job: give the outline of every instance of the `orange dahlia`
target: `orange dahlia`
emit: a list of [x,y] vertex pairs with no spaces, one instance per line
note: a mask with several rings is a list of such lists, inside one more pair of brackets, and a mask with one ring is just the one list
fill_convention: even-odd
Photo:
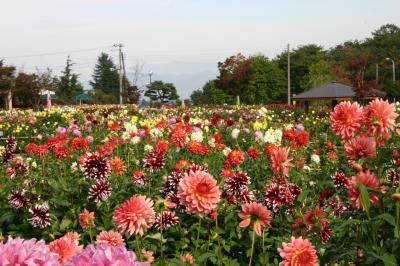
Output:
[[96,244],[104,243],[108,244],[112,246],[123,246],[125,245],[124,240],[121,235],[120,233],[111,230],[109,231],[103,231],[99,234],[97,235],[96,240]]
[[267,208],[267,207],[259,203],[253,202],[251,203],[247,203],[242,205],[242,211],[239,215],[239,216],[242,220],[239,225],[241,227],[247,227],[251,225],[252,225],[254,230],[255,230],[256,234],[260,236],[262,234],[262,230],[266,227],[271,227],[271,223],[272,219],[270,212]]
[[191,213],[197,214],[203,216],[209,213],[216,208],[220,200],[221,193],[217,184],[217,182],[208,172],[202,171],[190,171],[184,175],[179,184],[178,192],[178,196],[180,200],[180,204],[184,205],[187,211]]
[[59,256],[59,262],[62,264],[66,262],[76,253],[81,251],[83,246],[79,246],[78,239],[72,238],[69,232],[66,235],[49,243],[48,247],[50,251],[58,254]]
[[[384,192],[384,189],[380,185],[380,181],[377,176],[369,171],[364,172],[360,172],[359,175],[352,177],[347,187],[348,189],[348,197],[352,204],[354,208],[361,209],[363,208],[361,201],[361,194],[359,189],[359,185],[362,184],[367,187],[379,191]],[[379,196],[372,192],[368,192],[370,203],[375,206],[379,204]]]
[[278,248],[278,251],[283,260],[279,265],[282,266],[313,266],[317,265],[317,261],[318,259],[315,248],[308,239],[303,239],[302,237],[295,239],[297,238],[292,237],[290,243],[283,243],[282,248]]
[[237,149],[232,149],[234,150],[230,151],[227,157],[228,157],[228,161],[230,165],[235,166],[242,164],[244,160],[244,156],[243,152]]
[[290,149],[285,147],[278,147],[271,153],[272,169],[274,174],[281,174],[284,176],[288,177],[289,175],[289,167],[291,167],[294,165],[290,162],[293,160],[289,157],[289,153]]
[[119,229],[123,232],[127,232],[130,236],[134,234],[138,234],[143,235],[146,230],[152,226],[155,220],[155,212],[153,208],[154,202],[150,199],[145,196],[141,195],[135,195],[123,203],[114,211],[113,218],[115,223]]

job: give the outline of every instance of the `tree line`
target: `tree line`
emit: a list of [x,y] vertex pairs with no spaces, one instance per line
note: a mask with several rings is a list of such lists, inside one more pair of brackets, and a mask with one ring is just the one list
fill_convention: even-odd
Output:
[[94,67],[92,78],[90,82],[91,90],[85,92],[83,87],[79,80],[79,75],[73,71],[74,64],[71,58],[68,56],[65,67],[60,76],[55,76],[50,68],[43,71],[38,70],[33,73],[28,73],[24,71],[17,71],[14,66],[6,65],[4,60],[0,60],[0,93],[2,96],[0,99],[8,109],[10,104],[14,106],[25,107],[30,107],[36,110],[43,108],[43,104],[48,96],[42,92],[50,91],[55,93],[56,102],[60,104],[76,104],[82,100],[87,103],[107,104],[119,103],[119,96],[122,95],[123,103],[128,104],[138,104],[142,92],[154,103],[167,103],[173,100],[179,99],[175,86],[171,83],[165,83],[162,81],[155,81],[148,85],[142,90],[137,85],[138,78],[134,77],[131,83],[125,75],[122,76],[122,93],[120,93],[120,80],[119,71],[112,59],[112,57],[105,53],[101,53],[98,57],[97,62]]
[[[392,24],[387,24],[372,32],[371,36],[363,40],[347,41],[328,49],[316,44],[301,45],[290,52],[291,93],[297,94],[327,82],[336,81],[353,86],[360,97],[372,88],[385,91],[389,99],[400,98],[400,86],[397,76],[393,82],[392,59],[396,66],[400,61],[400,28]],[[202,88],[194,91],[191,95],[191,100],[194,105],[211,104],[233,104],[239,95],[241,103],[250,104],[281,103],[287,99],[287,50],[270,59],[260,53],[247,57],[241,54],[234,55],[218,63],[219,75],[213,80],[208,81]]]

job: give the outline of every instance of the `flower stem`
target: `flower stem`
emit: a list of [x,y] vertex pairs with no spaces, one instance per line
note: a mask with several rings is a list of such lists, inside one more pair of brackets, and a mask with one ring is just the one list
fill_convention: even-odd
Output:
[[253,228],[252,241],[251,253],[250,257],[249,266],[251,266],[252,262],[253,254],[254,250],[255,238],[255,228]]
[[198,229],[197,236],[195,251],[196,254],[199,245],[199,241],[201,226],[201,217],[199,217]]
[[161,212],[160,217],[160,245],[161,259],[164,264],[163,251],[163,223],[162,218],[163,214]]
[[218,215],[217,213],[215,223],[217,236],[218,246],[218,265],[223,265],[221,264],[222,262],[222,256],[221,252],[220,239],[218,225]]

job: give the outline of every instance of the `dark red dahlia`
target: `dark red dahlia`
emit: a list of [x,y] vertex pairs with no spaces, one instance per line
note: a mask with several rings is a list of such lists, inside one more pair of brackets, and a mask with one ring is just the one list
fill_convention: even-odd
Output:
[[50,221],[49,206],[46,204],[36,204],[36,205],[30,208],[29,211],[30,219],[29,217],[29,222],[30,222],[32,226],[37,227],[43,228],[51,225]]
[[132,173],[131,180],[135,185],[140,186],[144,186],[147,182],[147,178],[144,172],[139,170]]
[[301,193],[301,188],[295,184],[291,183],[282,183],[282,179],[276,179],[277,183],[267,186],[265,190],[265,203],[268,209],[276,213],[279,211],[282,206],[292,206],[294,201],[296,200]]
[[178,185],[183,176],[182,172],[176,171],[172,171],[170,175],[164,177],[164,183],[161,193],[164,197],[166,197],[172,193],[176,193],[178,189]]
[[240,195],[242,190],[247,189],[247,186],[251,183],[251,179],[250,178],[246,173],[242,172],[234,172],[231,176],[227,178],[224,185],[224,189],[228,194],[235,195]]
[[10,137],[7,138],[5,148],[2,154],[3,159],[3,163],[6,163],[15,156],[14,155],[16,149],[17,143],[15,138],[10,136]]
[[104,179],[98,179],[95,184],[94,184],[90,186],[88,194],[88,198],[93,200],[96,202],[101,202],[106,200],[110,197],[112,190],[111,185],[108,180]]
[[150,172],[154,172],[158,171],[164,167],[165,163],[164,160],[165,162],[164,154],[156,150],[151,150],[143,157],[144,167],[148,169]]
[[163,210],[162,215],[157,215],[155,221],[155,227],[157,228],[161,228],[164,230],[174,226],[178,223],[179,220],[175,213],[170,211],[164,211]]
[[336,188],[346,188],[349,183],[349,180],[344,173],[338,172],[332,176],[332,180],[335,187]]
[[17,209],[25,207],[28,203],[28,200],[25,195],[25,191],[23,190],[21,191],[13,191],[9,197],[9,203],[12,208]]
[[95,179],[100,179],[104,178],[108,176],[111,170],[110,165],[107,159],[96,153],[94,154],[89,155],[83,160],[82,165],[84,175],[88,178]]
[[400,170],[396,169],[394,169],[390,170],[387,174],[388,178],[391,183],[393,187],[398,187],[400,184]]

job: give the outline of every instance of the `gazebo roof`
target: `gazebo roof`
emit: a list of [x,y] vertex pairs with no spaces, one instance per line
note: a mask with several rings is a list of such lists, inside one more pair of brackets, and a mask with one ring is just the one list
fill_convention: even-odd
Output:
[[[317,88],[313,88],[309,90],[294,96],[293,97],[294,100],[328,100],[356,98],[356,94],[352,87],[341,83],[335,82],[329,82],[331,83],[326,83]],[[386,93],[375,89],[370,89],[365,96],[365,98],[385,97]]]

